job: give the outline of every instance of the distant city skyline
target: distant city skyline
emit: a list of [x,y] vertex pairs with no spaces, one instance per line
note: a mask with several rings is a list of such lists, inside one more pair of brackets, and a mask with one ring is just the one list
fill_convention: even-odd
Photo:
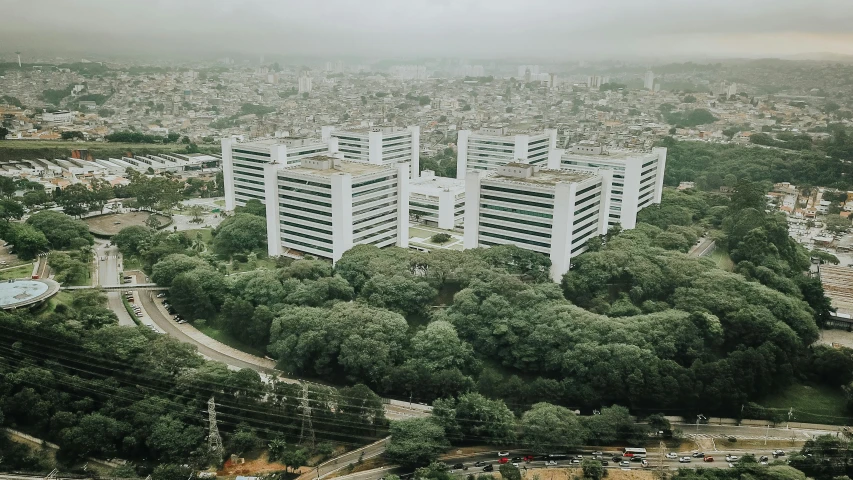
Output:
[[26,62],[27,52],[85,55],[136,54],[175,56],[228,53],[260,55],[393,56],[449,56],[559,58],[649,58],[675,56],[681,58],[736,58],[809,56],[816,54],[853,55],[853,3],[848,0],[769,0],[704,2],[671,0],[589,2],[534,0],[409,0],[402,2],[393,0],[296,2],[289,0],[198,0],[168,1],[42,0],[0,0],[6,18],[0,39],[12,55],[18,49]]

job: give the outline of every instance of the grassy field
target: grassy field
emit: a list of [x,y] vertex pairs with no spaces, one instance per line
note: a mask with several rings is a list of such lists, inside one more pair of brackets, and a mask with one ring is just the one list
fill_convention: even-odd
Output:
[[30,278],[33,270],[33,265],[29,263],[1,270],[0,271],[0,281],[3,281],[11,279]]
[[[131,212],[90,217],[83,220],[88,226],[91,232],[97,235],[115,235],[123,228],[131,226],[144,226],[146,222],[151,215],[149,212],[139,211],[135,212]],[[154,215],[161,225],[167,224],[170,220],[169,218],[161,215]]]
[[732,271],[734,267],[734,263],[727,252],[718,248],[707,258],[709,258],[716,262],[718,267],[727,271]]
[[778,409],[778,412],[786,416],[791,407],[794,411],[794,420],[799,422],[829,424],[846,424],[851,421],[853,417],[847,409],[846,397],[840,388],[833,388],[822,386],[811,386],[799,384],[793,384],[792,386],[776,395],[765,399],[758,403],[769,408]]
[[264,357],[266,353],[262,351],[245,344],[224,331],[208,325],[201,326],[194,324],[193,326],[198,330],[205,335],[233,348],[257,356]]

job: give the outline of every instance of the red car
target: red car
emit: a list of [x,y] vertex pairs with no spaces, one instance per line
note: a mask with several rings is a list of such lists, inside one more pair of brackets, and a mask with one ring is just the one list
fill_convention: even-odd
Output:
[[498,463],[501,464],[505,464],[509,462],[509,458],[505,457],[501,457],[503,458],[499,458]]
[[523,456],[523,461],[530,463],[534,459],[532,455],[528,455],[524,457]]

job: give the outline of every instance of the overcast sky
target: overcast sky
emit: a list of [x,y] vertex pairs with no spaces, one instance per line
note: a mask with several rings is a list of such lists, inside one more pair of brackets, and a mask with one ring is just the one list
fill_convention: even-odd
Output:
[[717,57],[784,56],[815,52],[853,54],[853,0],[306,0],[0,0],[0,9],[4,18],[0,32],[0,50],[84,54],[120,53],[182,54],[227,53],[378,57],[382,56],[505,57],[521,58],[592,59],[601,56],[629,59],[676,56]]

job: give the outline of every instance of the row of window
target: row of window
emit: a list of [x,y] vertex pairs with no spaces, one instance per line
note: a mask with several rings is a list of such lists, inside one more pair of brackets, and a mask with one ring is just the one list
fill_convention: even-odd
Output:
[[[550,248],[550,243],[539,242],[531,240],[508,236],[490,232],[480,231],[479,234],[482,238],[484,236],[487,237],[494,238],[511,242],[516,243],[521,243],[546,248]],[[486,243],[481,240],[480,243]]]

